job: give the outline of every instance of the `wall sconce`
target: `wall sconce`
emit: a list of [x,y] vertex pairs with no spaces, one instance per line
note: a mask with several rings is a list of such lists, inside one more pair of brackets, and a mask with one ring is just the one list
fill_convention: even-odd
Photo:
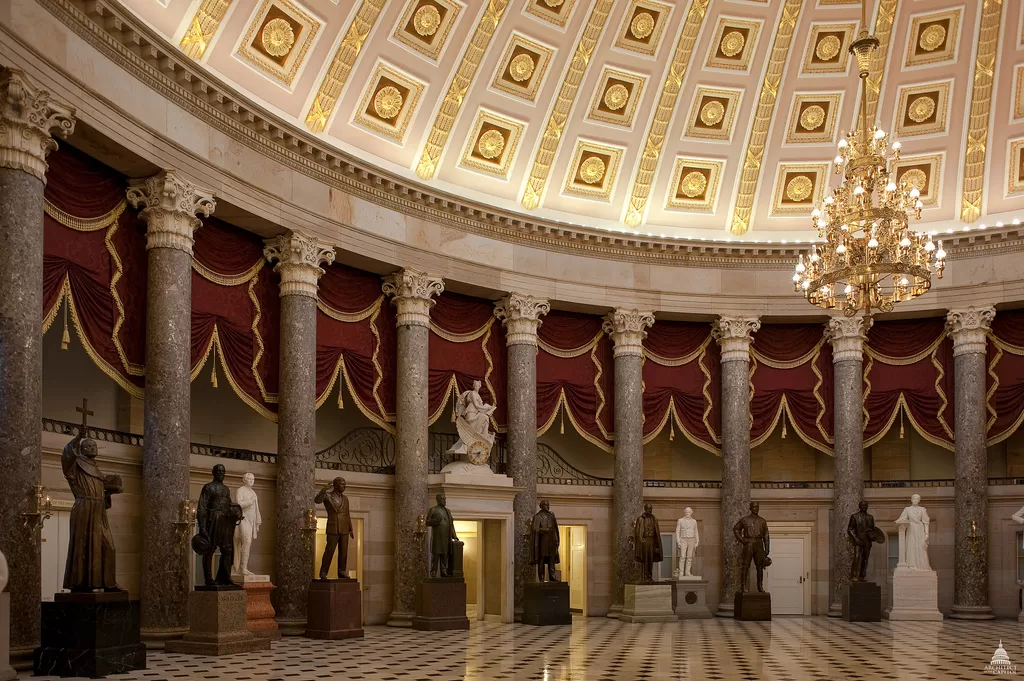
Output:
[[976,520],[971,520],[971,531],[967,538],[972,552],[977,553],[980,541],[983,538],[978,535],[977,531]]
[[304,512],[303,521],[301,529],[304,537],[309,541],[314,536],[317,530],[317,518],[315,509],[309,508]]
[[28,510],[20,514],[23,520],[24,527],[34,533],[38,536],[44,521],[52,517],[52,502],[47,488],[41,485],[36,485],[30,495],[29,499]]
[[195,526],[196,518],[196,505],[189,499],[183,499],[179,506],[178,518],[173,524],[178,547],[181,551],[185,543]]

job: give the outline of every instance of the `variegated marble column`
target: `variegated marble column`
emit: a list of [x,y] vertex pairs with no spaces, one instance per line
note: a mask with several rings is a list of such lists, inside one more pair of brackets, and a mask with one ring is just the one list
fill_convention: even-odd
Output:
[[735,593],[739,586],[740,574],[740,547],[733,533],[734,524],[749,512],[750,490],[750,406],[749,351],[753,334],[761,327],[758,318],[743,316],[723,316],[713,324],[713,335],[721,347],[721,421],[723,466],[721,496],[722,534],[722,596],[716,615],[728,617],[733,616]]
[[150,647],[161,647],[165,640],[181,637],[188,629],[189,563],[193,557],[189,547],[179,544],[174,527],[182,501],[189,497],[190,438],[191,288],[193,234],[202,224],[197,215],[209,216],[215,208],[212,191],[194,185],[175,170],[168,170],[151,177],[130,181],[127,197],[147,226],[147,307],[144,418],[144,448],[142,464],[142,535],[141,613],[142,635]]
[[301,532],[305,510],[311,507],[315,493],[316,359],[316,332],[318,281],[324,272],[320,265],[331,265],[336,255],[332,246],[298,232],[291,232],[266,240],[264,254],[269,262],[276,262],[274,269],[279,275],[280,311],[280,336],[276,502],[276,616],[282,635],[300,635],[305,631],[308,587],[313,574],[314,546]]
[[507,351],[507,444],[509,472],[516,486],[524,489],[514,498],[514,602],[516,615],[521,616],[524,585],[534,579],[535,571],[530,564],[530,548],[528,543],[532,518],[537,509],[536,396],[536,362],[538,329],[542,322],[541,318],[551,310],[548,301],[516,293],[511,293],[495,304],[495,314],[505,327]]
[[872,318],[859,315],[853,317],[837,316],[829,320],[825,333],[833,349],[834,379],[834,484],[831,575],[832,594],[828,616],[842,617],[842,591],[850,580],[852,550],[847,534],[848,518],[856,512],[863,493],[863,348]]
[[946,329],[953,342],[954,366],[955,411],[954,554],[954,592],[951,619],[990,619],[994,617],[988,602],[988,521],[987,510],[988,480],[986,382],[986,359],[987,337],[996,312],[993,307],[970,307],[948,311]]
[[415,586],[427,575],[425,558],[414,535],[417,517],[428,510],[428,444],[429,434],[428,393],[428,355],[430,311],[435,303],[434,298],[444,291],[443,279],[405,268],[384,279],[383,290],[397,308],[397,355],[396,464],[394,487],[395,521],[394,544],[394,587],[392,612],[387,625],[409,627],[415,614]]
[[606,315],[603,324],[604,331],[610,335],[614,343],[614,425],[615,429],[613,506],[614,522],[613,550],[614,570],[613,613],[620,611],[624,600],[625,583],[638,580],[640,576],[630,541],[635,520],[643,511],[643,383],[642,379],[643,343],[647,330],[655,322],[653,312],[620,308]]
[[39,644],[41,573],[39,537],[24,525],[21,513],[27,511],[41,473],[42,363],[43,225],[47,156],[58,147],[54,137],[65,138],[75,129],[74,110],[35,85],[21,70],[0,68],[0,293],[0,393],[3,397],[0,413],[0,467],[5,479],[4,493],[0,500],[0,550],[10,563],[11,621],[10,643],[13,662],[19,667],[30,666],[32,651]]

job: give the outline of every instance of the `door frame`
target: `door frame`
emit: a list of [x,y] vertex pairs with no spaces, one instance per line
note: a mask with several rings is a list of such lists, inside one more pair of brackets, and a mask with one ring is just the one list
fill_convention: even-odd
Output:
[[582,531],[584,542],[583,541],[584,559],[582,563],[582,573],[581,580],[583,593],[582,598],[581,616],[587,617],[589,591],[588,586],[590,529],[588,523],[576,521],[571,521],[559,524],[559,529],[566,528],[570,541],[570,547],[559,546],[560,560],[559,569],[563,574],[563,580],[565,571],[561,568],[562,563],[569,563],[572,558],[571,538],[572,534],[572,528],[578,528]]
[[811,615],[813,594],[811,574],[813,570],[814,545],[813,541],[815,525],[815,521],[768,521],[770,537],[773,540],[777,538],[798,539],[803,540],[803,566],[804,570],[803,593],[803,616]]

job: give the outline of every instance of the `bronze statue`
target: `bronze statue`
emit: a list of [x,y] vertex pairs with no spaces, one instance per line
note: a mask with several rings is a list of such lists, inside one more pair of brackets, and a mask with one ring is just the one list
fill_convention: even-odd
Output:
[[746,592],[748,587],[750,566],[752,559],[756,568],[757,580],[757,591],[764,593],[763,578],[764,569],[771,565],[771,560],[768,556],[770,549],[769,531],[766,521],[758,515],[759,505],[756,501],[749,504],[750,514],[742,518],[735,524],[733,531],[736,538],[743,546],[741,558],[742,563],[741,572],[741,582],[739,591]]
[[868,564],[872,543],[883,543],[885,539],[883,532],[875,526],[873,516],[867,513],[868,503],[862,500],[859,504],[859,511],[850,516],[847,532],[849,538],[853,546],[853,554],[851,564],[851,581],[866,581]]
[[443,492],[436,496],[437,505],[429,510],[426,519],[426,526],[431,528],[431,563],[429,573],[429,577],[451,577],[454,564],[454,555],[453,545],[458,540],[451,512],[446,507],[446,498]]
[[347,567],[348,547],[349,539],[354,537],[353,526],[350,516],[348,498],[343,494],[347,484],[343,477],[336,477],[331,485],[326,486],[315,496],[314,503],[323,503],[328,513],[326,532],[327,540],[320,567],[319,578],[323,580],[327,579],[329,568],[334,556],[336,549],[340,548],[338,562],[338,577],[344,577]]
[[[243,517],[242,508],[237,504],[232,503],[229,488],[224,484],[225,468],[222,464],[217,464],[212,468],[213,480],[202,487],[196,513],[198,532],[192,541],[192,549],[201,555],[205,586],[233,586],[230,573],[234,560],[234,535],[235,527]],[[215,579],[212,574],[213,554],[219,549],[221,554],[219,567]]]
[[653,581],[653,563],[663,561],[660,532],[657,520],[653,514],[651,504],[644,504],[644,513],[637,518],[634,524],[633,540],[635,561],[641,564],[641,580],[647,582]]
[[[544,500],[540,502],[540,510],[533,517],[530,534],[531,548],[530,565],[538,565],[538,581],[558,581],[554,575],[555,566],[560,562],[559,551],[560,539],[558,526],[556,517],[549,511],[549,502]],[[545,577],[545,565],[548,569]]]
[[73,592],[90,592],[96,590],[112,592],[123,591],[116,583],[115,547],[106,512],[111,506],[111,495],[121,493],[123,489],[121,478],[116,475],[105,475],[96,467],[97,443],[90,438],[83,438],[81,433],[85,432],[85,418],[76,437],[63,448],[62,467],[64,475],[75,497],[75,502],[70,515],[70,535],[63,587]]

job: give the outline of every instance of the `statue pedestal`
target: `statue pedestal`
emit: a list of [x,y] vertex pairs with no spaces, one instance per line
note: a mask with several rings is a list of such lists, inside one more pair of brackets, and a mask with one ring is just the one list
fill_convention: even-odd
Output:
[[0,681],[9,681],[17,677],[17,673],[10,664],[10,592],[0,592]]
[[146,669],[146,646],[140,642],[140,601],[130,601],[127,592],[95,592],[91,593],[57,593],[53,602],[41,603],[41,646],[35,650],[33,668],[34,674],[67,677],[97,677]]
[[470,628],[469,621],[466,615],[466,584],[462,578],[427,578],[417,586],[416,601],[416,614],[412,622],[414,629],[427,631],[466,630]]
[[359,583],[356,579],[345,578],[341,579],[312,580],[308,591],[307,622],[305,636],[310,638],[334,640],[363,637],[361,605],[361,592]]
[[643,583],[626,583],[623,609],[618,618],[622,621],[633,623],[678,621],[672,606],[672,585],[668,582],[645,582]]
[[893,606],[885,611],[885,618],[892,620],[925,621],[941,621],[944,617],[937,607],[937,573],[932,570],[916,570],[905,567],[896,567],[893,576]]
[[685,577],[671,582],[673,589],[673,601],[674,611],[679,619],[705,619],[712,618],[712,614],[706,603],[706,590],[709,582],[698,577],[689,578]]
[[190,628],[184,639],[166,642],[165,650],[170,653],[216,656],[270,649],[270,639],[256,636],[248,629],[246,591],[241,588],[207,587],[196,587],[189,597]]
[[275,619],[275,612],[271,600],[271,594],[277,587],[271,583],[269,575],[232,575],[233,580],[243,588],[246,594],[246,615],[248,629],[256,636],[273,640],[279,640],[281,636],[278,624]]
[[569,604],[569,584],[564,582],[535,582],[524,584],[522,623],[535,626],[572,625],[572,617]]
[[842,617],[845,621],[854,622],[881,622],[881,587],[873,582],[851,582],[844,586],[842,597]]
[[744,621],[771,621],[771,600],[770,593],[764,592],[736,592],[734,600],[734,619]]

